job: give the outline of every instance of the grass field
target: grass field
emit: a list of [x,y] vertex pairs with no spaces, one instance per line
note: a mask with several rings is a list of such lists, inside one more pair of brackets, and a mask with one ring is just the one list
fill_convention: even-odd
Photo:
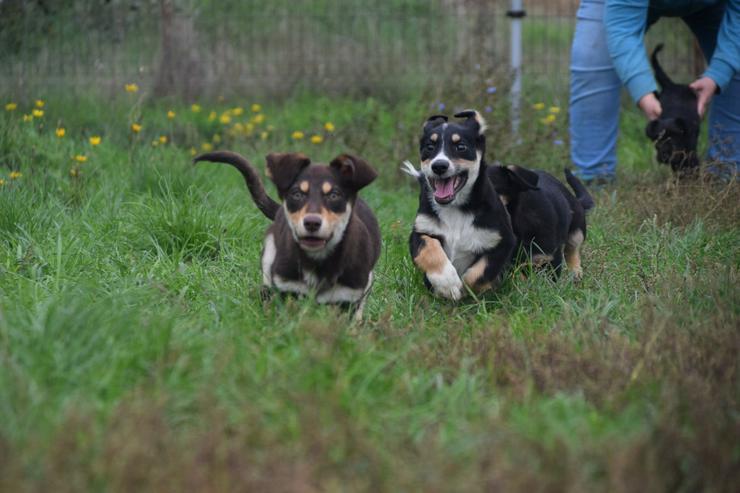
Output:
[[[147,103],[134,92],[112,101],[74,100],[50,96],[29,122],[33,100],[0,115],[0,348],[0,491],[734,491],[740,483],[739,368],[740,193],[736,184],[672,183],[668,171],[652,162],[639,115],[631,109],[624,114],[618,186],[597,193],[584,252],[584,281],[576,283],[567,275],[555,282],[542,275],[512,272],[498,291],[477,302],[448,303],[429,296],[407,253],[407,239],[416,209],[416,188],[397,171],[402,160],[416,157],[415,135],[423,119],[441,104],[490,106],[489,157],[560,172],[568,162],[564,108],[526,108],[521,144],[509,136],[507,111],[497,95],[391,105],[370,99],[334,101],[302,95],[277,106],[250,107],[254,101],[200,108]],[[310,300],[259,302],[259,240],[268,223],[253,205],[238,174],[228,167],[208,164],[190,166],[191,153],[213,146],[238,149],[261,168],[268,151],[301,150],[320,161],[349,150],[370,159],[382,176],[362,194],[376,211],[383,230],[383,250],[364,322],[356,324],[332,307],[316,307]]]

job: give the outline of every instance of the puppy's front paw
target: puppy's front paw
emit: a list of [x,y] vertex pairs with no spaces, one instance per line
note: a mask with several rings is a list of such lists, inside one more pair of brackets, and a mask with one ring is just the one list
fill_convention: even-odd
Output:
[[461,299],[463,292],[463,285],[455,269],[451,264],[447,264],[441,272],[437,273],[427,273],[427,277],[433,288],[434,293],[445,298],[455,301]]

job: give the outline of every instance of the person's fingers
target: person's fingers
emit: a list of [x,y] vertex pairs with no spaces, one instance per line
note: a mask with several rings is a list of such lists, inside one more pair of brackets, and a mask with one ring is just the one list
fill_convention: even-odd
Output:
[[697,111],[701,119],[702,118],[703,118],[705,112],[707,99],[708,95],[707,95],[706,91],[702,91],[698,93],[697,104]]
[[660,117],[662,110],[660,103],[653,93],[649,93],[641,98],[638,104],[640,108],[649,120],[654,120]]
[[697,96],[697,112],[702,119],[713,96],[717,89],[716,83],[710,77],[701,77],[688,86],[694,91]]

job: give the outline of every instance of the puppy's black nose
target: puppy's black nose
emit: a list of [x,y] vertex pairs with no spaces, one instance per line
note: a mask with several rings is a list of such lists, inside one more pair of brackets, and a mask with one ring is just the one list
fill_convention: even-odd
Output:
[[321,217],[317,215],[308,215],[304,217],[303,222],[305,228],[308,232],[313,233],[317,232],[320,229],[322,221]]
[[449,167],[449,163],[446,161],[436,161],[431,164],[432,171],[436,174],[438,175],[442,175],[446,173]]

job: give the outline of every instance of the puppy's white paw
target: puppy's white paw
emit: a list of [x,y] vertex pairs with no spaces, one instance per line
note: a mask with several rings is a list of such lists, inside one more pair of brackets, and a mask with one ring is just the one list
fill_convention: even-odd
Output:
[[435,293],[436,294],[445,298],[456,301],[462,298],[463,291],[463,284],[460,278],[452,264],[448,263],[440,273],[427,273],[427,277],[432,286]]

